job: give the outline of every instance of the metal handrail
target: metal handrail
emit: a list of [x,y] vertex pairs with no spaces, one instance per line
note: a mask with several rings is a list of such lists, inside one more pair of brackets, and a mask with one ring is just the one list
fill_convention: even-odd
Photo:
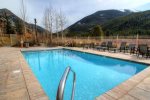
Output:
[[72,71],[73,73],[73,86],[72,93],[71,100],[74,100],[75,89],[76,81],[76,75],[74,71],[70,69],[72,68],[68,67],[67,67],[62,77],[58,87],[56,100],[63,100],[64,92],[66,82],[69,72]]

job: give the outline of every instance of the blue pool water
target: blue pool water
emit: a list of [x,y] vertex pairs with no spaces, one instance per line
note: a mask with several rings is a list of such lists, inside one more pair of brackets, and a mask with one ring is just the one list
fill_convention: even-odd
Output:
[[[47,95],[50,99],[51,100],[56,100],[57,89],[61,78],[67,66],[71,66],[71,67],[76,73],[76,85],[75,96],[75,100],[93,100],[98,96],[106,92],[136,74],[144,69],[147,65],[140,64],[121,60],[91,54],[63,49],[58,49],[60,50],[39,51],[33,51],[23,52],[23,54],[30,67],[37,78],[42,87]],[[67,81],[65,91],[64,100],[70,100],[73,81],[72,83],[73,78],[73,74],[71,73],[70,73]]]

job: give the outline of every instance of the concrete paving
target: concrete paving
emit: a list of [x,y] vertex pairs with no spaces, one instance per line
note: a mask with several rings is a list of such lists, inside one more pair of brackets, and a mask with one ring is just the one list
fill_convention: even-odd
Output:
[[120,53],[106,52],[89,49],[77,48],[70,48],[68,49],[76,50],[84,52],[92,53],[105,56],[121,59],[127,60],[130,61],[138,62],[148,64],[148,67],[139,73],[135,75],[126,81],[117,86],[100,96],[96,97],[96,100],[150,100],[150,65],[150,57],[149,59],[143,58],[139,58],[135,55],[131,55],[127,53]]
[[[41,86],[34,75],[29,67],[20,51],[20,48],[2,47],[0,49],[0,100],[47,100],[49,99],[44,92]],[[147,67],[147,68],[121,84],[111,90],[110,90],[102,95],[95,98],[97,100],[150,100],[150,67]],[[105,56],[127,60],[132,61],[150,64],[150,59],[140,58],[138,58],[134,55],[127,54],[121,53],[103,52],[90,49],[76,48],[66,48],[69,49],[76,50],[84,52],[92,53]],[[24,50],[37,50],[48,49],[52,49],[54,48],[34,47],[33,48],[21,49]]]
[[2,47],[1,49],[0,47],[0,100],[48,100],[48,98],[45,94],[43,90],[35,77],[32,72],[30,68],[29,68],[22,55],[19,48]]

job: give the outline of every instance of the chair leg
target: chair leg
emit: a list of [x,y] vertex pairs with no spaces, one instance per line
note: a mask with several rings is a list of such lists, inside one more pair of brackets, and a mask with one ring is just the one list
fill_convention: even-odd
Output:
[[147,60],[149,56],[147,52],[146,57]]
[[136,53],[137,58],[139,58],[139,54],[140,56],[139,52],[137,55]]
[[132,52],[130,49],[130,54],[131,56],[131,52]]
[[115,49],[113,50],[114,52],[115,54]]

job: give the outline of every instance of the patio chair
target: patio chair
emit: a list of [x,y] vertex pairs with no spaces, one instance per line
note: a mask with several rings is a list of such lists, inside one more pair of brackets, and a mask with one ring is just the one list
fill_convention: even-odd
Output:
[[112,49],[112,41],[108,41],[107,46],[108,52],[110,49],[111,47]]
[[104,52],[107,48],[107,43],[106,42],[102,42],[100,45],[95,47],[95,49],[100,50],[102,49]]
[[143,58],[144,57],[148,58],[150,55],[150,50],[148,49],[148,45],[146,44],[140,44],[138,47],[137,57],[139,57],[141,54]]
[[95,44],[94,43],[90,43],[90,48],[93,49]]
[[134,54],[135,52],[136,44],[129,44],[126,48],[125,52],[126,51],[131,53],[129,54]]
[[148,47],[148,51],[147,56],[148,57],[150,58],[150,47]]
[[84,49],[94,48],[94,43],[89,43],[91,44],[86,44],[83,46],[83,50]]
[[122,42],[119,49],[121,53],[123,49],[124,53],[125,53],[126,47],[126,42]]
[[117,47],[113,45],[112,41],[108,41],[107,46],[108,51],[112,50],[112,51],[116,52],[117,51]]
[[87,49],[91,47],[90,46],[89,44],[84,44],[83,47],[83,49]]

